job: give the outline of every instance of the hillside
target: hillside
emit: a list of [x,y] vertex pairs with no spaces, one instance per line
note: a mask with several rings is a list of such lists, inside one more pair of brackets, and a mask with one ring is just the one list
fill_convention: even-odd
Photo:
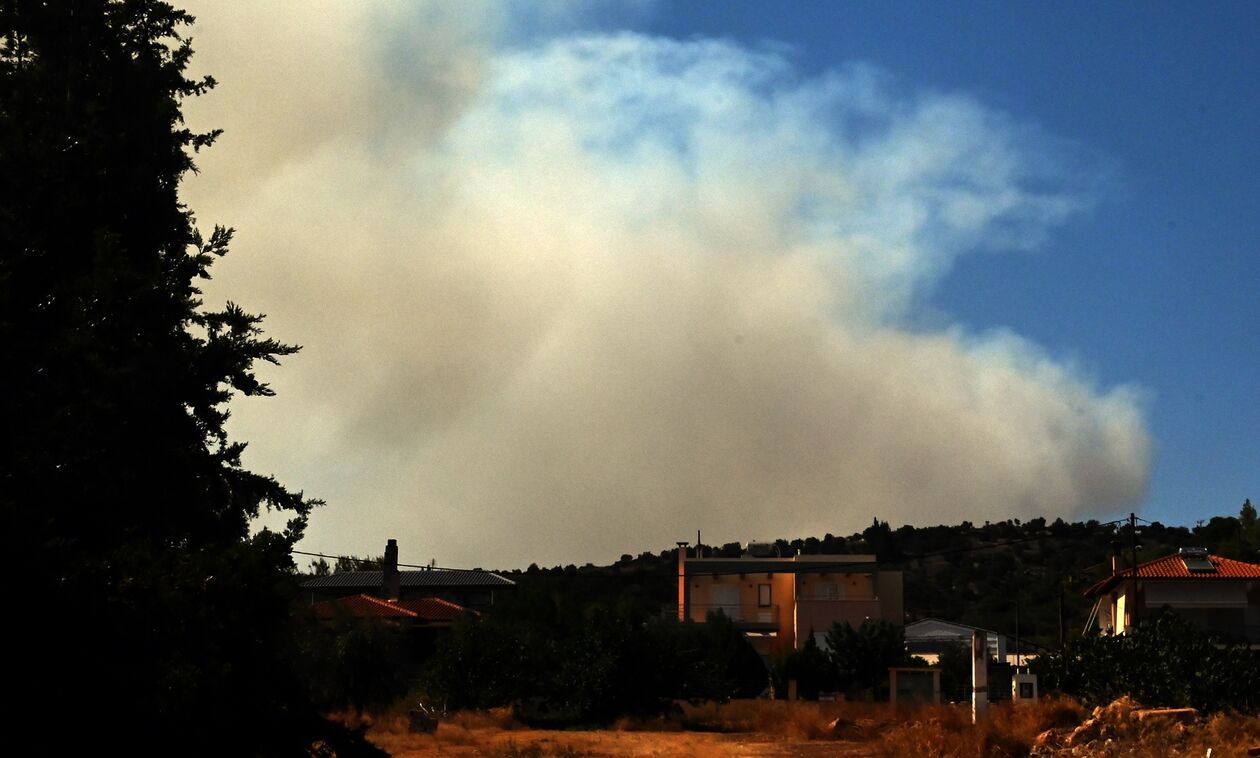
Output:
[[[1260,526],[1249,500],[1237,516],[1219,516],[1190,528],[1139,521],[1135,536],[1126,523],[1074,522],[1016,519],[994,523],[892,528],[877,519],[865,531],[844,537],[831,535],[777,540],[781,554],[875,553],[882,564],[903,570],[907,621],[930,616],[1015,634],[1017,610],[1020,637],[1049,648],[1059,645],[1061,601],[1063,634],[1079,635],[1091,607],[1081,591],[1108,573],[1114,543],[1123,546],[1123,566],[1131,566],[1132,544],[1137,543],[1137,562],[1144,562],[1187,546],[1207,547],[1214,554],[1260,562]],[[597,600],[634,605],[649,610],[674,603],[676,548],[657,553],[645,552],[636,557],[627,554],[611,566],[570,566],[507,572],[520,584],[522,601],[538,592],[578,605]],[[743,546],[737,542],[719,546],[701,545],[704,556],[740,556]]]

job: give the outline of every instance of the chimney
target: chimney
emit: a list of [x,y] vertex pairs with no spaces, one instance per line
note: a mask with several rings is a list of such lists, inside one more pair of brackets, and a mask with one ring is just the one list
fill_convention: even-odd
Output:
[[1113,577],[1121,574],[1123,570],[1121,565],[1122,547],[1122,543],[1118,541],[1112,541],[1112,553],[1111,564]]
[[385,600],[397,601],[400,597],[400,585],[401,579],[398,567],[398,548],[396,539],[389,539],[386,545],[382,570],[382,595]]
[[687,595],[687,581],[685,569],[687,557],[687,542],[677,542],[678,556],[677,570],[678,576],[678,619],[680,622],[684,621],[688,618]]

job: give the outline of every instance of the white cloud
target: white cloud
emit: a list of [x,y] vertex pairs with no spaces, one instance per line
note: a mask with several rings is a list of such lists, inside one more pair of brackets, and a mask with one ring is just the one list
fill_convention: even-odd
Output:
[[900,524],[1077,514],[1131,503],[1145,491],[1149,445],[1136,388],[1101,388],[1015,335],[913,330],[904,326],[957,256],[982,248],[1030,247],[1089,202],[1049,169],[1065,149],[963,96],[926,93],[899,96],[874,68],[856,66],[803,80],[781,56],[708,39],[681,42],[635,35],[575,36],[508,50],[494,43],[499,21],[460,15],[441,3],[412,14],[303,15],[302,31],[205,10],[198,54],[224,85],[197,107],[197,119],[229,128],[223,146],[206,155],[188,198],[203,220],[237,225],[239,242],[220,270],[216,291],[269,313],[268,332],[307,346],[272,378],[279,397],[235,404],[237,434],[252,442],[247,462],[331,502],[312,521],[308,546],[330,551],[374,552],[385,537],[399,537],[406,558],[500,566],[593,560],[666,546],[700,528],[712,541],[849,532],[878,517]]

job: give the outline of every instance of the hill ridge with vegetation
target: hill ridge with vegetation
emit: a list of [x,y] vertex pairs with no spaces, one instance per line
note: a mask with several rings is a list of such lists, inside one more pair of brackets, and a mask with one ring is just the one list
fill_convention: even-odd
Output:
[[[875,554],[881,567],[903,571],[906,621],[933,617],[1015,635],[1017,611],[1021,638],[1046,647],[1057,647],[1060,639],[1060,597],[1063,605],[1062,622],[1064,637],[1080,636],[1091,605],[1081,592],[1108,573],[1115,544],[1122,548],[1121,567],[1129,568],[1135,537],[1139,564],[1175,552],[1182,547],[1204,547],[1216,555],[1260,563],[1260,530],[1255,509],[1247,499],[1237,516],[1217,516],[1191,527],[1141,521],[1134,536],[1124,520],[1112,522],[1033,519],[920,527],[905,525],[895,529],[877,518],[864,531],[850,535],[779,539],[774,542],[782,555]],[[527,588],[563,594],[579,602],[599,600],[665,606],[675,603],[677,547],[655,553],[625,554],[612,564],[542,568],[534,564],[523,570],[499,571]],[[703,557],[737,557],[743,553],[744,544],[699,545]]]

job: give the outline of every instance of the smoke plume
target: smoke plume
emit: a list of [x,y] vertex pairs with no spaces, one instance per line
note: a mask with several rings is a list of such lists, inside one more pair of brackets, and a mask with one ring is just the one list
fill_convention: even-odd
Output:
[[268,313],[267,333],[306,348],[269,377],[279,396],[234,403],[234,432],[251,443],[246,463],[330,503],[314,515],[304,547],[334,552],[377,553],[386,536],[399,538],[404,560],[505,567],[610,560],[624,552],[661,549],[702,529],[708,542],[852,532],[878,517],[896,524],[1076,515],[1129,505],[1145,493],[1150,445],[1138,387],[1099,387],[1074,365],[1009,332],[975,334],[928,316],[930,292],[962,254],[1030,249],[1092,204],[1091,178],[1073,149],[964,95],[909,90],[871,66],[856,65],[805,77],[786,53],[713,40],[567,33],[513,43],[501,6],[300,5],[203,9],[194,32],[199,66],[221,81],[218,90],[188,107],[194,127],[227,129],[184,192],[203,224],[228,223],[240,231],[208,294]]

